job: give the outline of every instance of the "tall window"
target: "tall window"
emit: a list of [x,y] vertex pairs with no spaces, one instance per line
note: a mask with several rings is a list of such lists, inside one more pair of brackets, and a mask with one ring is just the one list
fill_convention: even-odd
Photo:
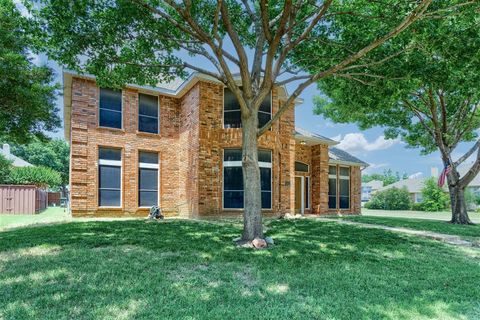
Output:
[[121,153],[121,149],[103,148],[99,148],[99,206],[106,207],[121,207],[121,174],[122,168]]
[[329,196],[328,200],[329,208],[332,209],[336,209],[337,207],[337,167],[335,166],[329,166],[329,190],[328,194]]
[[[224,188],[223,195],[224,208],[229,209],[242,209],[244,206],[244,194],[243,175],[241,157],[242,159],[242,153],[241,149],[224,149],[223,176],[223,184]],[[271,172],[272,168],[271,152],[266,150],[258,150],[258,156],[261,179],[261,195],[262,209],[271,209],[272,205],[272,176]]]
[[329,166],[329,209],[350,209],[350,167],[333,166]]
[[145,94],[139,94],[139,125],[138,129],[140,132],[144,132],[158,134],[159,130],[159,113],[158,96],[154,96]]
[[100,88],[99,111],[99,126],[113,128],[122,129],[122,91],[105,88]]
[[158,184],[159,168],[158,153],[146,152],[139,152],[139,207],[150,207],[158,204]]
[[[241,118],[241,114],[240,105],[232,91],[225,87],[224,92],[224,128],[242,128]],[[271,118],[272,111],[271,106],[271,95],[269,94],[262,103],[260,107],[258,112],[259,124],[259,128],[264,126]]]
[[307,177],[305,177],[305,208],[308,209],[310,208],[310,194],[309,190],[310,186],[310,179],[307,175]]
[[348,167],[339,167],[339,208],[342,209],[346,209],[350,208],[350,168]]

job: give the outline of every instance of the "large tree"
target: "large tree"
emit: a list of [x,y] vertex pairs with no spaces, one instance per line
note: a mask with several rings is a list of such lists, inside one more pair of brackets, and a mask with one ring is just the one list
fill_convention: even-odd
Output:
[[45,66],[36,66],[29,56],[36,41],[34,35],[31,22],[26,17],[22,16],[12,0],[0,0],[0,138],[22,142],[28,141],[32,136],[44,136],[44,131],[50,131],[60,126],[60,122],[55,104],[57,86],[52,84],[54,77],[52,70]]
[[[241,107],[242,130],[242,164],[245,189],[244,202],[244,223],[243,240],[263,237],[261,208],[260,175],[257,152],[257,141],[288,108],[292,108],[295,100],[308,86],[345,69],[405,30],[413,23],[423,17],[433,1],[438,10],[446,6],[439,0],[372,1],[366,0],[338,1],[290,0],[223,0],[216,1],[166,0],[86,0],[80,1],[58,0],[43,0],[36,17],[45,22],[43,29],[50,57],[73,69],[96,75],[100,85],[119,86],[129,82],[154,85],[159,82],[193,70],[207,74],[221,82],[233,92]],[[293,86],[292,93],[267,124],[259,128],[258,109],[275,84]],[[180,58],[179,52],[186,52],[193,56],[202,58],[212,66],[204,68],[193,60]],[[308,70],[301,67],[303,60],[317,61],[317,68]],[[354,21],[357,29],[346,29],[348,21]],[[240,73],[240,81],[236,82],[235,71]],[[312,44],[322,44],[322,50]]]
[[61,182],[62,192],[65,193],[69,180],[69,146],[63,139],[53,139],[45,141],[36,139],[24,145],[13,144],[12,148],[12,153],[21,158],[34,165],[46,167],[53,169],[61,175]]
[[[446,1],[451,6],[451,10],[440,10],[430,15],[432,19],[423,19],[415,25],[414,32],[408,35],[403,34],[373,53],[376,60],[383,63],[365,62],[352,65],[319,84],[319,88],[326,96],[316,98],[316,112],[332,119],[337,122],[357,122],[362,129],[378,126],[386,127],[386,136],[390,138],[401,136],[408,146],[421,148],[423,154],[439,151],[444,166],[452,168],[447,177],[450,194],[452,214],[451,222],[458,224],[470,224],[464,197],[465,188],[480,171],[480,141],[477,136],[480,125],[480,23],[479,15],[480,7],[479,1],[469,1],[465,3]],[[471,143],[469,150],[458,159],[452,159],[452,154],[462,142]],[[472,155],[476,158],[467,172],[462,177],[456,168]]]

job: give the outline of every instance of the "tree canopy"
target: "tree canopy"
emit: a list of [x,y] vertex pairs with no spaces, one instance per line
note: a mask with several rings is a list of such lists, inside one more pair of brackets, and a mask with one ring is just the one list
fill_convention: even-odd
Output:
[[54,139],[43,141],[35,139],[26,145],[13,144],[11,149],[13,154],[36,166],[41,166],[50,168],[61,174],[61,185],[66,186],[69,182],[69,146],[63,139]]
[[[470,224],[463,194],[466,187],[480,171],[480,141],[477,133],[480,126],[480,74],[477,69],[480,64],[480,3],[476,1],[461,2],[453,1],[444,1],[450,9],[439,9],[434,13],[427,14],[431,19],[421,19],[415,25],[411,34],[402,34],[374,52],[377,61],[362,63],[348,67],[346,72],[323,80],[318,86],[325,96],[315,98],[316,113],[321,114],[338,122],[355,122],[363,129],[375,126],[384,126],[386,138],[402,137],[409,147],[419,147],[424,154],[439,150],[444,166],[450,168],[448,179],[452,208],[452,223]],[[478,140],[460,159],[452,159],[452,153],[461,142],[469,142]],[[456,168],[477,151],[475,162],[462,178]]]
[[0,0],[0,126],[0,137],[11,141],[24,142],[35,136],[44,137],[44,131],[51,131],[58,127],[60,123],[55,102],[58,86],[52,84],[54,77],[53,70],[45,66],[37,66],[33,64],[30,55],[37,40],[30,20],[22,16],[12,0]]

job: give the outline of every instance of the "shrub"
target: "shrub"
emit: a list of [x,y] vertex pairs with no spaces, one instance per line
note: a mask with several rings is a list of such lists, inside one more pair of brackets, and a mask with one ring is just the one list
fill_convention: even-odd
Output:
[[430,178],[425,181],[424,187],[422,190],[422,194],[423,200],[421,204],[421,209],[424,211],[434,212],[439,211],[446,209],[449,203],[449,197],[445,191],[437,185],[437,183],[434,178]]
[[9,175],[8,179],[8,183],[15,184],[31,184],[35,185],[39,187],[55,187],[60,186],[62,182],[61,175],[57,172],[49,168],[43,167],[37,167],[31,166],[29,167],[13,167]]
[[0,183],[7,183],[10,173],[12,169],[12,162],[4,157],[1,153],[0,155]]
[[370,201],[365,204],[365,207],[369,209],[395,210],[409,210],[411,207],[411,202],[409,193],[406,188],[399,189],[399,188],[392,187],[374,194]]

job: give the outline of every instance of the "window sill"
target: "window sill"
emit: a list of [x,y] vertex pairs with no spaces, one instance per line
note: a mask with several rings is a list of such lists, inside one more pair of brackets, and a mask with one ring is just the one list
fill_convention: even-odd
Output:
[[97,207],[97,211],[122,211],[124,210],[123,207],[109,207],[103,206],[101,207]]
[[103,127],[99,126],[98,125],[97,130],[102,131],[110,132],[115,133],[120,133],[125,134],[125,129],[112,128],[108,127]]
[[137,129],[136,134],[139,136],[141,136],[153,138],[161,138],[160,133],[151,133],[139,131]]

